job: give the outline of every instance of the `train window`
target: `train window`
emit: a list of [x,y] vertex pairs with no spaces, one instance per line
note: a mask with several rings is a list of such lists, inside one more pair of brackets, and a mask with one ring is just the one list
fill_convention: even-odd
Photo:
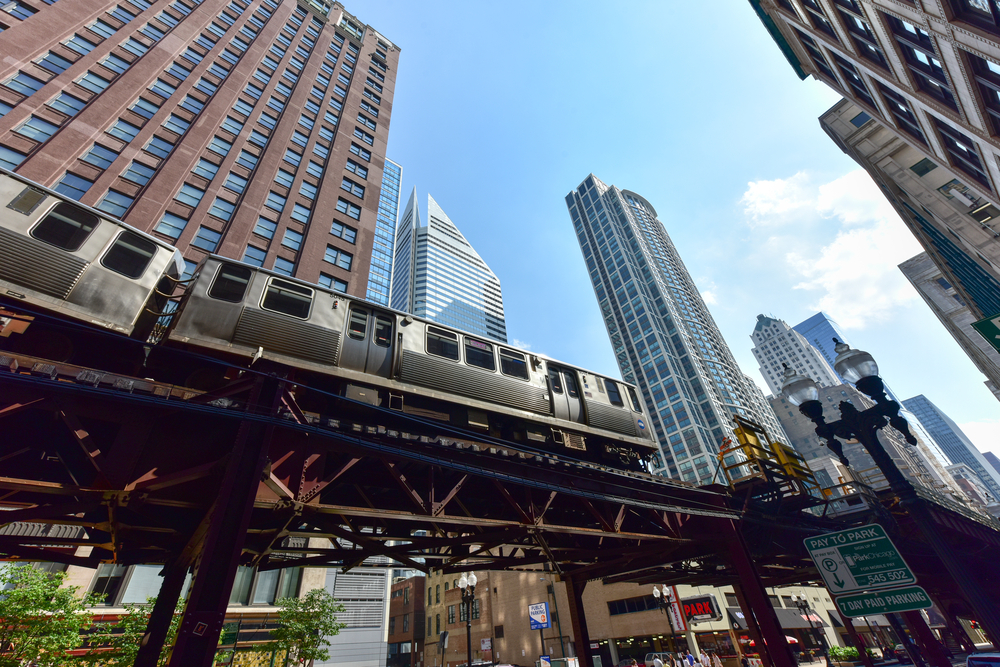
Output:
[[23,214],[27,215],[33,212],[47,197],[45,193],[30,187],[26,188],[8,204],[8,208]]
[[616,383],[612,380],[604,379],[604,383],[606,387],[609,399],[613,405],[624,407],[624,404],[620,393]]
[[368,316],[367,311],[352,308],[351,312],[348,330],[349,337],[354,339],[363,340],[366,336]]
[[561,375],[558,368],[550,367],[548,370],[548,376],[553,392],[557,394],[562,394],[563,391],[561,379]]
[[250,268],[229,264],[223,264],[207,294],[212,298],[229,302],[238,303],[243,300],[253,272]]
[[566,370],[563,373],[565,381],[567,393],[572,398],[578,398],[579,394],[575,378],[573,372],[574,371]]
[[271,278],[261,303],[262,308],[304,319],[308,318],[313,296],[313,290],[278,278]]
[[450,332],[433,327],[427,326],[427,353],[438,356],[457,361],[459,359],[458,336]]
[[59,203],[40,221],[30,233],[33,237],[68,251],[77,251],[100,221],[98,217],[74,206],[66,203]]
[[117,239],[101,260],[101,264],[111,270],[136,280],[144,273],[157,249],[156,244],[130,231],[125,231]]
[[642,413],[641,403],[635,391],[632,387],[627,387],[627,391],[631,402],[633,411],[640,413]]
[[491,371],[495,371],[496,367],[493,351],[493,345],[469,338],[465,338],[465,354],[466,362],[470,365],[482,368]]
[[503,374],[527,380],[529,379],[529,374],[527,368],[526,360],[524,355],[507,349],[500,348],[499,352],[500,356],[501,371]]
[[381,315],[375,315],[374,343],[378,346],[383,347],[387,347],[391,346],[393,327],[393,322],[389,317]]

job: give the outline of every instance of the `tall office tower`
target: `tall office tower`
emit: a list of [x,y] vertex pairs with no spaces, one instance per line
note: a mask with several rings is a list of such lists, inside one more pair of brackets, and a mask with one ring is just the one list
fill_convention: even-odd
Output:
[[390,303],[393,308],[502,342],[507,342],[501,286],[498,279],[432,197],[428,194],[427,225],[422,224],[414,187],[396,232],[397,238]]
[[792,327],[797,332],[803,336],[815,350],[819,352],[841,383],[845,383],[844,379],[833,368],[837,355],[833,338],[846,342],[846,337],[835,320],[825,313],[821,311]]
[[760,371],[773,394],[777,395],[781,393],[785,364],[801,375],[810,377],[821,386],[832,386],[844,383],[823,356],[802,334],[792,329],[786,322],[760,314],[751,337],[754,344],[752,351],[760,366]]
[[753,407],[755,403],[744,377],[652,205],[639,194],[604,184],[592,174],[565,198],[623,378],[639,386],[664,456],[653,471],[666,476],[708,483],[715,473],[717,452],[725,437],[732,434],[732,415],[740,415],[762,424],[771,423]]
[[1000,473],[1000,457],[996,457],[998,456],[992,452],[983,452],[983,456],[993,469]]
[[967,304],[926,253],[922,253],[899,265],[900,269],[948,331],[977,367],[986,377],[985,385],[1000,399],[1000,354],[973,329],[972,325],[977,319],[971,312]]
[[366,299],[388,307],[390,294],[395,231],[397,224],[397,217],[400,195],[401,167],[387,158],[385,161],[379,198],[379,204]]
[[399,48],[334,2],[282,0],[124,0],[117,2],[12,3],[4,20],[11,26],[0,34],[0,51],[6,56],[0,67],[0,165],[177,245],[191,266],[211,251],[364,297],[367,292]]
[[1000,499],[1000,472],[993,468],[955,422],[923,395],[919,395],[902,401],[906,407],[919,417],[921,421],[931,433],[953,463],[964,463],[976,473],[993,495],[994,500]]

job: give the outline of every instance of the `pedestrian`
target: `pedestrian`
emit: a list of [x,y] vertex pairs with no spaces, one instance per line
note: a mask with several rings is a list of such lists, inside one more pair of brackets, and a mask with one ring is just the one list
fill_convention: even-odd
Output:
[[659,655],[660,654],[654,654],[653,665],[653,667],[664,667],[663,661],[661,659]]
[[695,661],[695,659],[689,649],[686,654],[685,659],[688,665],[688,667],[694,667]]
[[712,667],[710,658],[708,654],[702,649],[700,657],[700,662],[703,667]]
[[741,655],[740,661],[741,667],[750,667],[749,662],[746,656],[747,655]]
[[713,653],[712,655],[713,667],[723,667],[721,660],[718,655],[718,653]]

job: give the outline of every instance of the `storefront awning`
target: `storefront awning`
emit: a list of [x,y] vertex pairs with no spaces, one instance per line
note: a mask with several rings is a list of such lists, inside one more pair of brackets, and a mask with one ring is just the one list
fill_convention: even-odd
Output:
[[[888,627],[889,623],[888,619],[883,615],[870,615],[866,617],[857,617],[852,620],[854,627],[860,630],[862,629],[867,630],[865,619],[867,619],[867,623],[873,626]],[[830,613],[830,618],[835,626],[843,627],[843,624],[838,614],[834,613]]]
[[[797,610],[776,608],[774,610],[780,625],[784,629],[805,629],[821,627],[830,627],[814,610],[808,618]],[[743,611],[738,607],[728,607],[727,611],[734,629],[747,629],[747,623]]]

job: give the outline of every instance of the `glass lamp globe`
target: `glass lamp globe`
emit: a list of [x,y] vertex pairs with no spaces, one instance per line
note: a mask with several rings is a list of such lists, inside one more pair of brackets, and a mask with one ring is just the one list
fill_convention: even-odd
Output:
[[474,572],[469,574],[468,579],[468,585],[471,587],[475,587],[477,583],[478,579]]
[[871,354],[867,352],[850,348],[847,344],[834,339],[837,343],[835,350],[838,355],[834,363],[834,369],[846,380],[851,383],[856,383],[863,378],[878,376],[878,367]]
[[458,583],[459,587],[463,589],[468,586],[469,582],[467,574],[463,573],[460,578]]
[[785,372],[782,384],[782,392],[786,397],[788,401],[794,405],[799,406],[808,401],[813,401],[818,400],[818,388],[815,382],[811,378],[796,374],[793,369],[784,364]]
[[654,587],[652,593],[654,597],[658,600],[661,597],[661,593],[659,588],[658,587],[654,585]]
[[670,596],[667,588],[665,584],[662,587],[662,594],[665,599],[669,599]]

